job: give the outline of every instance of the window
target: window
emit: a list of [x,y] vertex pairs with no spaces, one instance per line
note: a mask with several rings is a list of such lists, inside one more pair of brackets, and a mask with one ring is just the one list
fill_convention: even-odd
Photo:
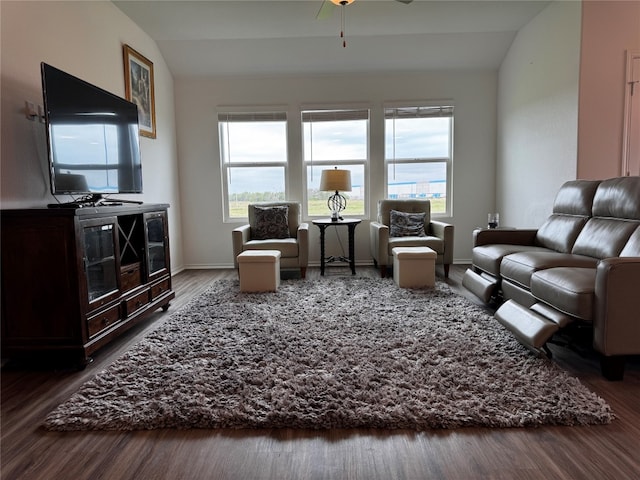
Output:
[[277,201],[286,199],[287,137],[287,121],[285,112],[235,113],[218,113],[220,153],[222,167],[224,215],[225,219],[238,219],[247,217],[247,203],[262,201]]
[[387,198],[426,198],[431,200],[431,213],[436,214],[451,215],[451,181],[453,137],[453,106],[411,106],[409,107],[385,107],[385,142],[386,192]]
[[368,164],[368,145],[369,109],[346,109],[344,110],[307,110],[302,112],[304,157],[306,177],[306,206],[308,216],[327,216],[330,212],[326,202],[331,193],[319,190],[321,174],[322,170],[336,167],[351,171],[352,190],[348,192],[339,192],[347,198],[346,208],[341,214],[353,216],[365,216],[367,199],[366,183]]

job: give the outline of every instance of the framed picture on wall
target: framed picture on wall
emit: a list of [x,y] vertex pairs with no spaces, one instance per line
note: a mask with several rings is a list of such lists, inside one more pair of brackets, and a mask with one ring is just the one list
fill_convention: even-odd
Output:
[[126,99],[136,104],[138,108],[140,135],[156,139],[156,126],[153,63],[136,51],[127,45],[124,45],[123,50],[124,57],[125,85],[125,93]]

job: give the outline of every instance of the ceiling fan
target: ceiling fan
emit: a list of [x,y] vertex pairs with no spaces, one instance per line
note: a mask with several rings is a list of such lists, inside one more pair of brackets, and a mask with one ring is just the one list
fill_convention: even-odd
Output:
[[[317,19],[324,19],[329,17],[332,15],[334,6],[338,6],[341,7],[341,31],[340,36],[343,41],[343,47],[346,47],[345,22],[345,13],[344,8],[354,2],[356,0],[323,0],[320,8],[316,16]],[[413,0],[394,0],[400,3],[406,4],[410,4]]]

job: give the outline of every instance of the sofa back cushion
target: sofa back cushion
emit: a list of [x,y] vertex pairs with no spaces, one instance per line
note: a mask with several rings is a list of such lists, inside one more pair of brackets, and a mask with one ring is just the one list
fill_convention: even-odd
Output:
[[563,184],[556,195],[554,202],[553,209],[553,214],[562,214],[589,217],[592,215],[592,210],[594,197],[601,181],[583,180],[572,180]]
[[601,181],[583,180],[574,180],[563,183],[555,197],[552,214],[538,230],[536,237],[536,245],[564,253],[570,253],[577,237],[591,215],[594,196]]
[[558,214],[552,214],[538,230],[535,241],[537,246],[544,247],[558,252],[565,253],[571,252],[575,241],[588,219],[587,217]]
[[391,210],[407,213],[425,213],[424,222],[426,232],[427,229],[430,222],[430,200],[422,199],[405,199],[401,200],[395,199],[384,199],[378,201],[378,213],[377,218],[379,223],[390,226],[390,214]]
[[604,180],[600,183],[594,196],[592,217],[605,217],[635,220],[640,220],[640,176],[630,176],[628,177],[618,177]]
[[624,247],[620,253],[620,257],[640,257],[640,224],[632,234]]
[[[576,240],[572,253],[589,256],[602,259],[619,256],[627,244],[632,234],[638,227],[640,219],[640,177],[617,177],[601,181],[597,187],[593,198],[592,217],[586,224]],[[630,251],[634,248],[632,244],[627,251]]]
[[602,218],[598,217],[589,219],[576,240],[571,253],[579,255],[584,255],[601,259],[615,257],[619,256],[628,241],[630,236],[638,226],[638,222],[609,218]]

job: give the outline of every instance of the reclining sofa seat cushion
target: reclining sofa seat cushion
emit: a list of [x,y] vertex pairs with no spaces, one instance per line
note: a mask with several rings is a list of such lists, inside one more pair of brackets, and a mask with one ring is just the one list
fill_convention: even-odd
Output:
[[[536,299],[553,306],[557,310],[588,322],[593,321],[595,309],[596,268],[580,268],[560,267],[536,272],[531,279],[531,292]],[[619,257],[640,257],[640,225],[638,225],[620,253]]]
[[538,247],[531,245],[503,244],[489,244],[480,246],[473,247],[472,258],[472,262],[475,267],[495,277],[499,277],[501,272],[501,263],[504,257],[511,254],[519,252],[530,252],[534,251],[543,252],[548,252],[549,250],[543,247]]
[[503,258],[500,269],[500,274],[502,278],[526,289],[530,289],[532,276],[535,272],[552,268],[563,267],[596,268],[598,260],[590,256],[576,255],[568,253],[561,253],[553,251],[547,251],[541,252],[537,252],[524,252],[511,254]]
[[[531,242],[527,244],[496,243],[473,247],[472,262],[475,267],[498,278],[502,276],[503,260],[512,254],[524,253],[534,253],[549,254],[555,252],[569,254],[577,237],[591,215],[593,199],[600,181],[576,180],[564,183],[555,197],[552,214],[547,220],[536,232]],[[518,277],[518,282],[529,287],[529,277],[536,268],[533,264],[523,278]],[[516,257],[517,263],[527,263],[524,257]],[[544,260],[548,261],[553,257],[543,256]],[[503,234],[508,238],[509,230]]]
[[557,267],[535,272],[531,280],[531,293],[537,299],[564,313],[588,322],[593,321],[596,268],[564,267]]

